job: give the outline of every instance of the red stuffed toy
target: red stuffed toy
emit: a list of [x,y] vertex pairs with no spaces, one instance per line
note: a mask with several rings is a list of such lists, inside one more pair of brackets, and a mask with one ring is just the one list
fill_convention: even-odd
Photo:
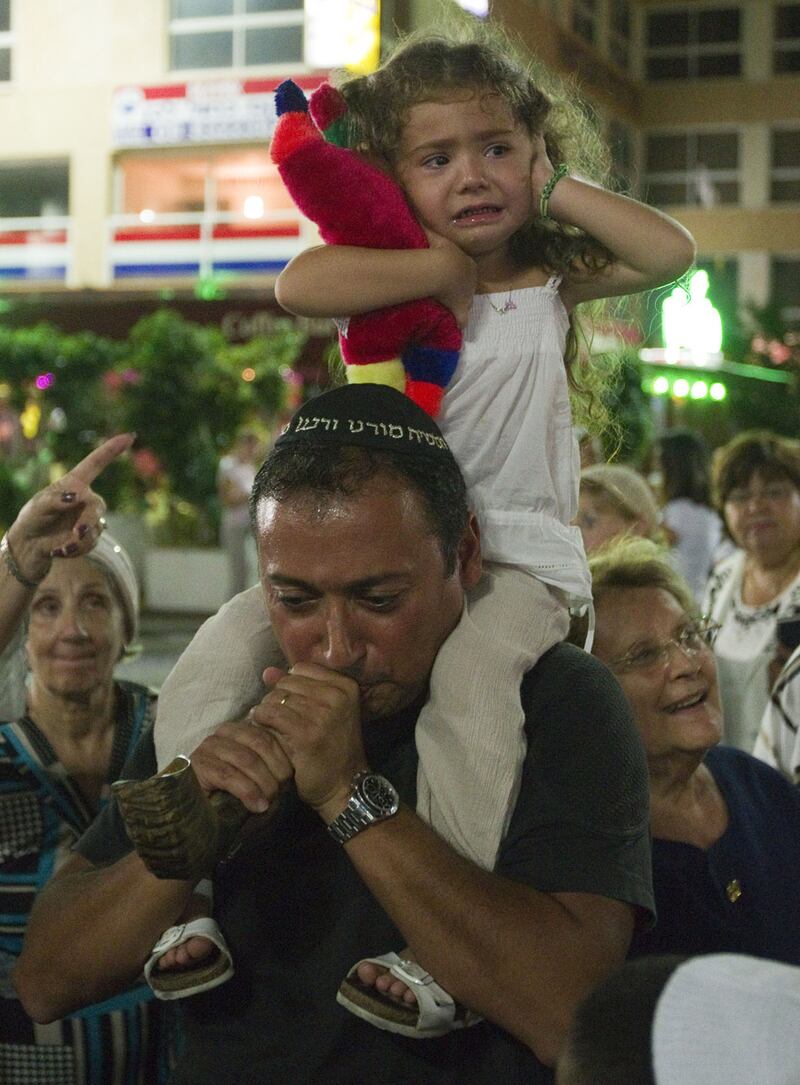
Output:
[[[278,119],[269,152],[301,213],[317,224],[325,243],[387,249],[428,247],[427,239],[396,182],[351,150],[327,141],[322,132],[333,130],[347,109],[343,97],[328,83],[321,84],[308,103],[301,89],[289,79],[276,88],[275,100]],[[434,418],[438,413],[444,391],[456,367],[462,342],[461,332],[450,310],[432,299],[427,298],[353,316],[340,331],[340,347],[350,382],[389,384],[403,391]]]

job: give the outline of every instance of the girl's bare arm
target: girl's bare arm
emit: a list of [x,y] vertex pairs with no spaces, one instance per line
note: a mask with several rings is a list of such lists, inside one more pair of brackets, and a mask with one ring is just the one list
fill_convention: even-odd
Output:
[[476,272],[474,262],[454,245],[446,242],[426,249],[402,250],[326,245],[308,249],[296,256],[279,275],[275,289],[276,298],[281,306],[296,315],[322,317],[350,316],[427,297],[433,297],[452,310],[458,322],[464,324],[475,287]]
[[[650,206],[576,178],[564,177],[556,183],[549,201],[549,216],[560,222],[578,227],[594,237],[613,254],[613,261],[600,271],[578,267],[571,273],[561,292],[568,307],[588,299],[633,293],[653,288],[675,280],[693,264],[696,250],[692,235],[674,219]],[[534,192],[536,200],[553,170],[541,143],[533,165]]]

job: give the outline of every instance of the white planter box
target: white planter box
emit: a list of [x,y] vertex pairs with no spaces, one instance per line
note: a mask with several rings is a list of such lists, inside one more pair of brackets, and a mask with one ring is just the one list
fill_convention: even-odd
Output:
[[108,530],[129,554],[139,582],[143,587],[145,574],[145,556],[151,543],[150,532],[142,515],[131,513],[121,513],[108,511],[106,515]]
[[155,611],[213,614],[227,600],[228,566],[226,553],[222,549],[151,548],[144,555],[144,603],[148,610]]

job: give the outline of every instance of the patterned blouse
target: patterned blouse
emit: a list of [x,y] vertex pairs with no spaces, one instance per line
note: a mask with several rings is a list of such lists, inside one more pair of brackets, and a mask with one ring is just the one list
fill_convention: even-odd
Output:
[[[37,892],[68,858],[72,847],[97,814],[58,761],[49,741],[28,716],[0,726],[0,1081],[5,1085],[150,1085],[166,1079],[164,1010],[146,986],[138,986],[102,1004],[93,1005],[62,1020],[45,1025],[36,1024],[27,1016],[13,989],[9,974],[20,952],[28,918]],[[139,684],[117,681],[117,720],[108,775],[100,800],[101,807],[109,800],[111,783],[122,774],[122,766],[155,714],[155,695]]]
[[777,623],[779,617],[800,607],[800,574],[777,596],[768,603],[754,606],[742,602],[742,587],[746,557],[744,551],[738,550],[716,566],[708,582],[703,608],[705,613],[721,625],[714,643],[724,720],[724,743],[752,753],[770,693],[769,666],[775,652]]

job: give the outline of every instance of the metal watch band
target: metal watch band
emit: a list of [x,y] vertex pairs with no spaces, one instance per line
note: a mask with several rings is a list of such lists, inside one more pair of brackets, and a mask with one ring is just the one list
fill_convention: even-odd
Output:
[[[353,781],[353,790],[344,809],[327,827],[330,834],[339,844],[344,844],[365,829],[396,814],[399,807],[399,797],[396,790],[390,782],[378,774],[362,772],[357,774]],[[368,780],[378,784],[386,791],[389,801],[384,809],[375,806],[362,792],[362,787]]]
[[373,821],[348,806],[327,827],[330,834],[338,843],[343,844],[373,823]]

